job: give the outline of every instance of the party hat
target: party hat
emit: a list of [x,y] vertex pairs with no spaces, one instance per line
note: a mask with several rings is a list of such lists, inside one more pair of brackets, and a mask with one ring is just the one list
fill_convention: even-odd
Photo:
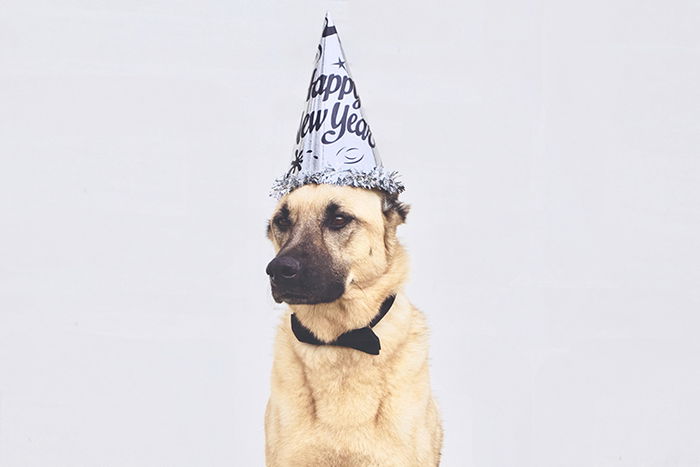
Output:
[[351,77],[349,69],[336,28],[328,14],[326,14],[322,35],[317,51],[314,68],[306,97],[306,108],[302,114],[296,137],[296,145],[291,165],[285,175],[275,181],[270,195],[280,198],[294,189],[307,184],[332,184],[382,190],[390,194],[398,194],[404,190],[404,186],[398,179],[398,174],[384,169],[375,147],[375,141],[370,127],[363,115],[361,102],[355,83]]

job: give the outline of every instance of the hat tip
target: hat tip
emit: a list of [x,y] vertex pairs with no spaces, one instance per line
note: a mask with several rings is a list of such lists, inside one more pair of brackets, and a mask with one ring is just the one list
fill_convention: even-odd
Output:
[[326,37],[337,33],[337,31],[328,11],[326,11],[324,22],[324,28],[322,33],[322,37]]

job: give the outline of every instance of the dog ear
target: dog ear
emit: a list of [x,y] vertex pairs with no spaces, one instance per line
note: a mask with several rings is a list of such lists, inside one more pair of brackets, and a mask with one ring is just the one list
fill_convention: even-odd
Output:
[[395,226],[405,223],[410,207],[409,205],[398,200],[398,195],[394,195],[384,194],[382,201],[382,210],[385,217],[389,222]]
[[404,223],[409,210],[409,205],[403,203],[398,200],[398,195],[393,195],[383,194],[382,199],[382,209],[385,220],[385,226],[384,241],[386,252],[390,257],[398,244],[396,233],[398,225]]
[[407,204],[400,201],[398,195],[391,195],[385,194],[382,197],[382,211],[386,219],[391,225],[396,226],[404,223],[411,207]]

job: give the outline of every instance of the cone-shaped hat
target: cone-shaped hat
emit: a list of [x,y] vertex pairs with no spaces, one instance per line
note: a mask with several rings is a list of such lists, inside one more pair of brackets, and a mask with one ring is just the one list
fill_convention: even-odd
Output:
[[314,68],[306,96],[306,105],[296,135],[296,146],[291,166],[283,177],[276,180],[271,194],[279,198],[298,187],[308,184],[332,184],[382,190],[391,194],[398,194],[405,188],[397,179],[397,173],[384,170],[375,147],[375,141],[370,127],[363,115],[361,102],[355,83],[351,78],[348,66],[335,25],[327,13],[315,61]]

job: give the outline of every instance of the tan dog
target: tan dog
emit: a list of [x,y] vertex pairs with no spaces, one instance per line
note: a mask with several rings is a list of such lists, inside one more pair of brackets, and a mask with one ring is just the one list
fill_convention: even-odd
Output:
[[[442,431],[437,407],[431,395],[428,367],[428,340],[426,324],[422,313],[410,304],[402,290],[408,271],[407,254],[396,238],[396,227],[404,221],[408,208],[397,200],[378,191],[334,185],[305,185],[281,199],[269,224],[268,234],[278,254],[267,268],[275,301],[289,303],[291,310],[284,315],[276,337],[270,396],[265,419],[267,465],[271,467],[360,466],[432,467],[439,465]],[[292,312],[299,323],[322,342],[332,342],[343,333],[368,326],[386,299],[396,295],[389,310],[371,330],[380,340],[381,350],[377,356],[361,350],[334,345],[314,345],[299,341],[290,325]]]

